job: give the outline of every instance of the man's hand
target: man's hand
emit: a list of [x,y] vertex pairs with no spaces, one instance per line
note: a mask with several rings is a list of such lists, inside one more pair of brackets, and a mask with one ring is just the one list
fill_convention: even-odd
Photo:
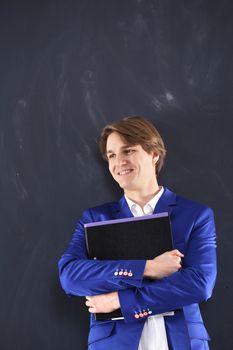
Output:
[[180,268],[181,270],[181,258],[185,256],[178,250],[176,248],[175,250],[169,251],[162,254],[156,257],[152,260],[147,260],[145,267],[144,273],[144,277],[147,278],[156,279],[160,279],[168,276],[175,272],[177,272]]
[[102,294],[94,296],[86,296],[87,301],[85,303],[88,308],[89,313],[108,313],[120,308],[120,304],[118,294],[117,292],[111,292],[113,293]]

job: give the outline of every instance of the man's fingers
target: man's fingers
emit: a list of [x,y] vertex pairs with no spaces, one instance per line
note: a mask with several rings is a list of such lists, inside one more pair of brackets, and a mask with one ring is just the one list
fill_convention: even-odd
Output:
[[[93,308],[94,307],[93,298],[91,297],[86,296],[86,300],[85,305],[90,308]],[[94,312],[93,310],[92,312]]]
[[92,305],[91,304],[89,301],[85,301],[87,302],[85,303],[88,308],[88,311],[91,313],[96,313],[97,312],[95,307]]
[[181,257],[177,257],[177,259],[179,270],[182,268],[182,261]]
[[175,249],[171,251],[172,254],[177,256],[180,257],[184,257],[184,253],[183,255],[178,249]]
[[93,307],[89,307],[88,311],[91,313],[95,313],[95,309]]

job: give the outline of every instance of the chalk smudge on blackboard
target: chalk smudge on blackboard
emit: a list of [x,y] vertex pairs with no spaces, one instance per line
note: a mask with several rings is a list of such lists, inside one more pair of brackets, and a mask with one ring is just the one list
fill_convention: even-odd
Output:
[[11,171],[11,179],[14,186],[18,195],[18,198],[22,200],[24,200],[29,196],[28,192],[23,184],[19,171],[16,170],[12,168]]
[[232,198],[232,195],[227,184],[224,181],[219,173],[215,170],[214,169],[213,174],[215,177],[218,183],[221,187],[224,193],[227,198]]
[[100,106],[96,84],[96,82],[94,78],[94,74],[92,70],[86,70],[83,75],[81,82],[83,86],[84,94],[84,99],[87,111],[88,114],[95,128],[99,129],[99,124],[101,115],[102,115]]
[[13,115],[12,121],[13,121],[14,132],[16,137],[16,139],[19,145],[20,150],[24,149],[23,148],[23,142],[26,130],[26,124],[28,117],[28,113],[27,108],[28,104],[26,100],[24,99],[19,99],[17,102]]

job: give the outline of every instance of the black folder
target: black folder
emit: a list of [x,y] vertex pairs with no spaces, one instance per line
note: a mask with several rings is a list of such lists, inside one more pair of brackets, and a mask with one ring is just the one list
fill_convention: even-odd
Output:
[[[173,249],[173,245],[170,222],[168,212],[144,216],[89,223],[84,225],[85,229],[87,251],[89,259],[106,260],[149,260],[165,252]],[[97,320],[105,320],[123,318],[120,309],[112,313],[100,313],[94,315]]]

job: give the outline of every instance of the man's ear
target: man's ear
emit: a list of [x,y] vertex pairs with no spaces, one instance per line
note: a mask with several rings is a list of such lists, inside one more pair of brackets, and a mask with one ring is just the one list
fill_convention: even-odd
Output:
[[155,152],[153,152],[152,159],[154,165],[158,162],[159,158],[159,155]]

